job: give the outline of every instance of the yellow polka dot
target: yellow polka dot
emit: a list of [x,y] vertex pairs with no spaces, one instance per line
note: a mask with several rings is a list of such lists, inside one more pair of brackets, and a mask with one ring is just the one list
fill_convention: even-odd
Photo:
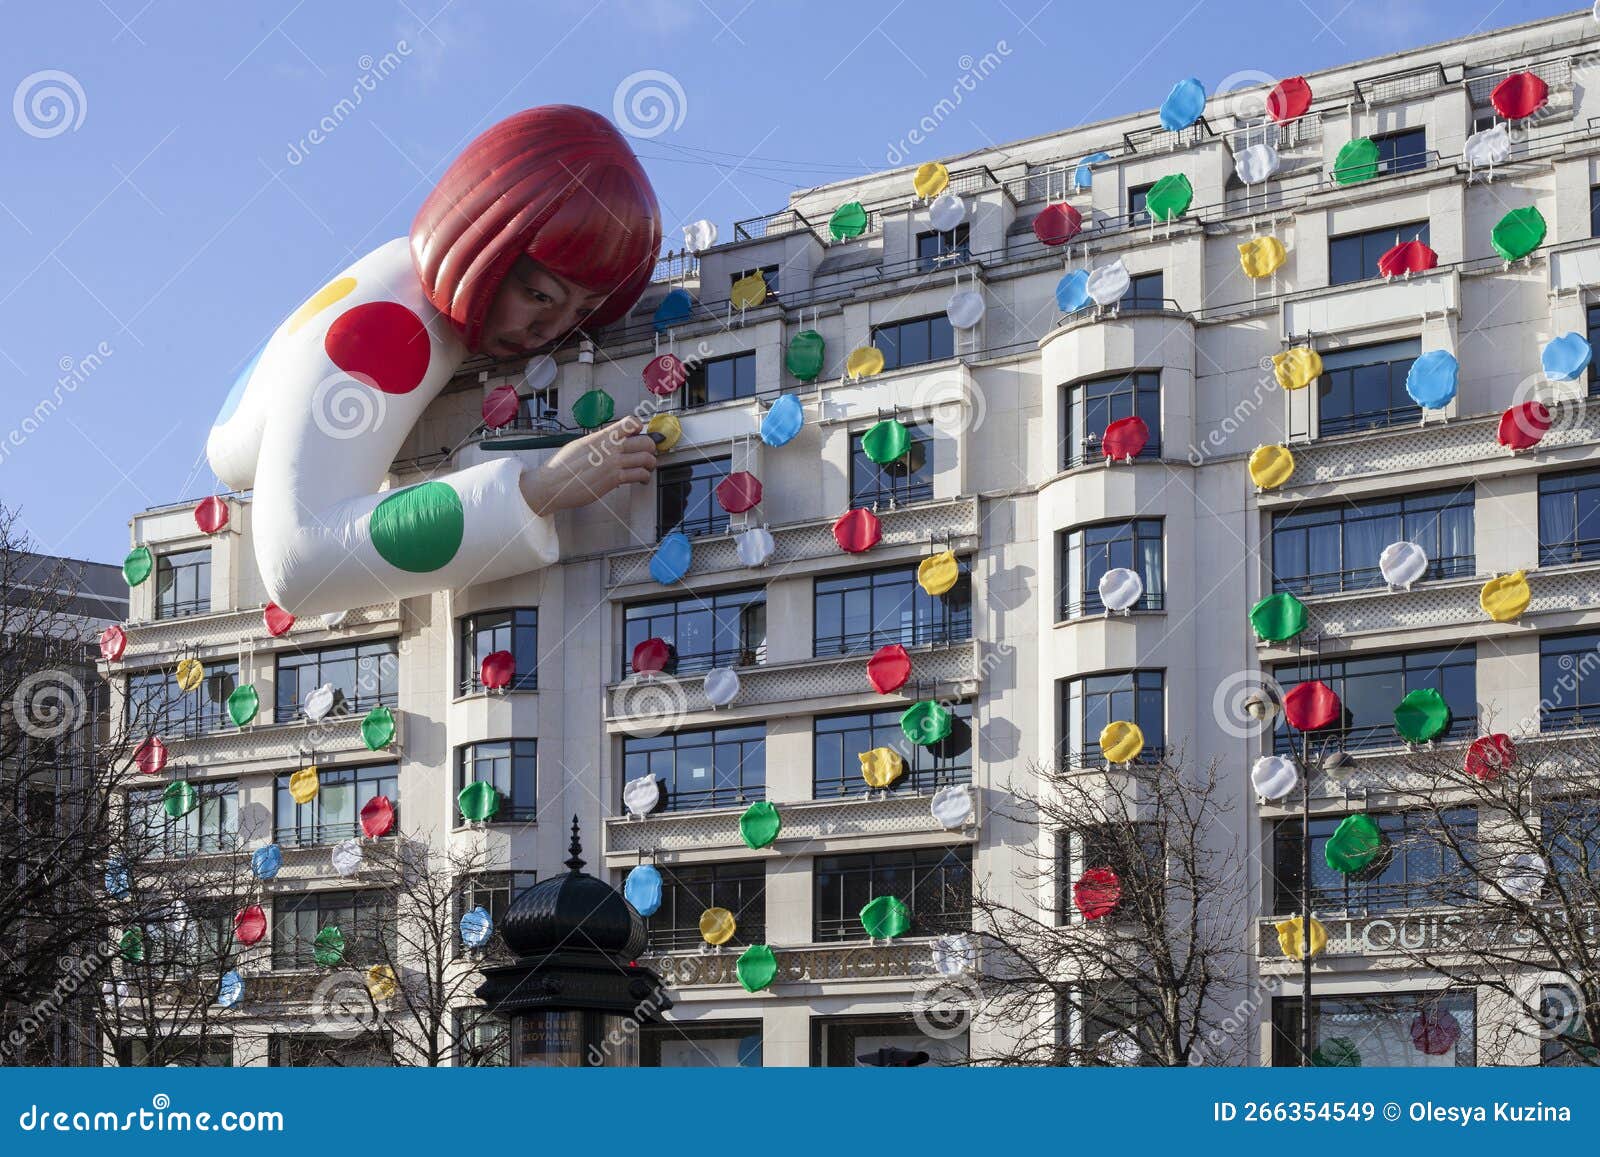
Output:
[[325,286],[300,306],[288,320],[286,332],[292,334],[301,328],[322,310],[348,296],[358,286],[355,278],[346,276],[336,279]]

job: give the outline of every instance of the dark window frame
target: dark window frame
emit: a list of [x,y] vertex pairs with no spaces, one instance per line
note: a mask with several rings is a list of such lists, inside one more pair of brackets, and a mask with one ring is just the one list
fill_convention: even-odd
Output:
[[[1058,586],[1058,621],[1102,614],[1106,610],[1098,592],[1099,579],[1107,570],[1125,567],[1140,574],[1145,590],[1133,611],[1160,611],[1165,610],[1164,519],[1139,517],[1094,522],[1069,528],[1057,534]],[[1147,564],[1150,556],[1139,548],[1154,542],[1153,576]],[[1122,561],[1119,551],[1129,551],[1127,562]],[[1073,597],[1074,581],[1080,589],[1078,598]],[[1116,532],[1108,537],[1098,537],[1109,532]]]
[[[1165,757],[1166,716],[1165,671],[1161,668],[1138,668],[1090,673],[1058,681],[1058,708],[1060,715],[1058,753],[1060,760],[1073,767],[1101,767],[1106,763],[1099,746],[1099,734],[1108,722],[1127,721],[1138,725],[1146,740],[1137,762],[1156,762]],[[1071,739],[1075,729],[1081,738],[1076,745]],[[1080,687],[1081,691],[1075,699],[1074,691]],[[1132,695],[1131,701],[1121,698]]]
[[155,617],[159,620],[180,618],[209,613],[211,609],[211,547],[203,547],[157,555],[155,571]]
[[1065,471],[1104,460],[1098,449],[1106,427],[1113,421],[1136,415],[1144,419],[1150,430],[1149,442],[1137,457],[1141,461],[1160,459],[1161,452],[1161,374],[1159,370],[1131,370],[1120,373],[1096,376],[1065,384],[1061,388],[1060,468]]
[[[765,662],[767,633],[766,587],[740,587],[671,599],[656,599],[623,606],[622,645],[618,668],[620,678],[630,675],[633,648],[648,638],[661,638],[676,648],[678,675],[724,667],[744,667]],[[709,628],[710,649],[698,645]],[[737,636],[735,645],[724,645]]]
[[896,895],[908,908],[911,923],[907,935],[921,937],[970,929],[972,908],[972,849],[966,845],[816,856],[813,862],[813,938],[816,944],[868,939],[858,915],[868,900],[886,895]]
[[[1471,576],[1476,572],[1475,541],[1475,490],[1471,485],[1455,490],[1437,490],[1297,509],[1273,515],[1270,532],[1273,590],[1304,596],[1378,588],[1385,586],[1378,564],[1382,550],[1397,540],[1415,541],[1428,554],[1428,567],[1420,581]],[[1352,541],[1368,523],[1381,525],[1380,520],[1399,520],[1392,530],[1379,530],[1373,541],[1384,539],[1375,549],[1358,552]],[[1336,527],[1339,564],[1334,570],[1310,570],[1313,554],[1326,554],[1332,545],[1318,540],[1332,536]],[[1464,537],[1469,552],[1445,554],[1441,546],[1448,538]],[[1448,511],[1455,534],[1446,535],[1445,515]],[[1295,573],[1298,556],[1304,556],[1304,573]]]
[[935,430],[929,423],[908,424],[909,445],[906,456],[892,463],[880,464],[869,459],[861,445],[861,432],[851,433],[851,507],[891,508],[933,498],[935,466]]
[[538,647],[538,609],[534,607],[512,607],[475,612],[458,618],[458,695],[472,694],[485,690],[481,681],[481,662],[489,654],[502,649],[513,655],[515,670],[505,691],[532,691],[537,689]]
[[200,687],[192,692],[184,692],[177,686],[171,669],[161,668],[129,673],[123,710],[125,725],[136,732],[168,737],[194,737],[233,726],[227,707],[227,699],[239,684],[239,667],[236,659],[224,661],[208,659],[202,661],[206,670]]
[[923,273],[971,261],[970,224],[963,222],[951,230],[928,230],[917,233],[915,241],[916,257],[919,268]]
[[954,329],[946,313],[940,313],[882,323],[871,328],[870,343],[884,353],[884,371],[951,360],[955,357],[955,342]]
[[[907,646],[944,645],[972,638],[972,614],[970,584],[970,560],[958,556],[960,575],[955,586],[943,595],[931,597],[919,586],[916,566],[896,566],[817,577],[813,583],[813,658],[867,653],[893,643]],[[850,602],[865,599],[872,627],[866,631],[846,630],[853,616]],[[910,598],[911,622],[903,622],[906,598]],[[894,604],[879,608],[880,598]],[[892,619],[897,613],[903,620],[897,624]]]
[[900,727],[901,709],[842,713],[813,718],[813,798],[818,800],[864,796],[871,790],[861,776],[858,755],[878,747],[888,747],[898,752],[906,765],[902,775],[887,791],[891,793],[929,794],[943,786],[973,782],[972,702],[964,701],[951,706],[962,741],[952,749],[943,744],[927,747],[909,742]]
[[[1424,412],[1406,392],[1406,379],[1411,366],[1421,353],[1420,338],[1409,338],[1331,351],[1322,353],[1323,373],[1316,381],[1319,437],[1389,428],[1418,420]],[[1387,395],[1384,406],[1357,409],[1356,389],[1370,390],[1377,385],[1381,377]],[[1351,403],[1344,413],[1329,413],[1329,403],[1335,392],[1348,389]]]
[[[166,814],[161,804],[163,787],[137,788],[129,791],[127,798],[127,818],[130,843],[160,858],[175,858],[231,851],[239,848],[239,795],[237,780],[198,780],[196,786],[200,803],[184,817],[174,818]],[[208,807],[215,817],[214,831],[207,832]]]
[[662,903],[655,913],[645,919],[648,954],[700,950],[706,946],[699,929],[700,915],[710,907],[724,907],[734,915],[736,929],[731,943],[736,946],[765,943],[766,927],[765,891],[766,866],[763,860],[718,863],[657,865],[662,877]]
[[[1475,643],[1465,645],[1401,650],[1376,654],[1325,658],[1313,664],[1293,662],[1276,665],[1271,674],[1287,690],[1304,681],[1321,679],[1337,694],[1344,709],[1344,720],[1325,731],[1305,733],[1315,749],[1334,741],[1346,752],[1399,747],[1404,743],[1394,728],[1392,710],[1410,691],[1430,687],[1440,691],[1452,710],[1452,723],[1440,740],[1444,742],[1469,737],[1477,731],[1476,660]],[[1352,678],[1374,678],[1382,691],[1371,694],[1381,716],[1371,722],[1351,723],[1351,703],[1361,697],[1348,694],[1348,681]],[[1301,751],[1302,733],[1291,732],[1281,715],[1274,736],[1274,752],[1289,755]],[[1442,685],[1451,679],[1458,681],[1469,671],[1472,679],[1471,697],[1448,693]],[[1399,681],[1399,687],[1383,687],[1384,677]],[[1392,664],[1392,670],[1379,664]]]
[[[366,639],[322,647],[278,652],[275,657],[275,722],[283,723],[304,718],[304,699],[310,692],[325,683],[334,683],[335,705],[331,714],[364,714],[376,706],[397,707],[400,671],[398,638]],[[353,663],[353,687],[347,687],[327,676],[324,666],[347,662]],[[377,677],[375,690],[364,688],[374,671]],[[308,683],[301,677],[302,670],[313,672]]]
[[[759,393],[756,352],[743,351],[723,356],[702,360],[692,364],[682,390],[682,409],[694,409],[754,397]],[[728,376],[727,383],[721,380]]]
[[[1476,990],[1471,987],[1438,991],[1370,992],[1313,997],[1313,1033],[1319,1037],[1318,1025],[1334,1017],[1334,1029],[1328,1040],[1347,1035],[1338,1029],[1340,1017],[1346,1021],[1360,1014],[1361,1006],[1371,1006],[1382,1016],[1386,1006],[1393,1009],[1397,1036],[1406,1037],[1409,1022],[1426,1009],[1441,1008],[1452,1013],[1462,1025],[1456,1051],[1457,1061],[1467,1066],[1476,1065],[1477,1025]],[[1271,1011],[1271,1066],[1294,1067],[1302,1065],[1301,996],[1273,997]],[[1411,1062],[1422,1056],[1406,1038],[1392,1057],[1362,1057],[1362,1066]],[[1371,1034],[1362,1036],[1365,1042]]]
[[[317,932],[330,925],[338,926],[346,940],[346,960],[368,964],[394,959],[397,945],[394,903],[384,891],[375,889],[342,889],[276,893],[272,906],[271,967],[275,970],[321,969],[314,959],[313,941]],[[288,918],[310,912],[312,919],[290,926]],[[348,925],[340,921],[339,916],[348,911],[351,915]],[[301,924],[311,928],[309,936],[303,936]]]
[[1427,168],[1429,158],[1426,127],[1412,127],[1373,135],[1370,139],[1378,146],[1379,156],[1378,169],[1379,175],[1395,175]]
[[[1362,873],[1347,875],[1327,867],[1324,848],[1344,816],[1316,816],[1311,819],[1312,911],[1334,917],[1359,917],[1431,908],[1464,906],[1477,901],[1476,878],[1447,844],[1445,834],[1435,828],[1436,819],[1448,824],[1466,849],[1476,846],[1478,818],[1473,806],[1442,810],[1437,818],[1430,810],[1369,811],[1385,836],[1386,850],[1377,864]],[[1301,911],[1302,818],[1275,820],[1271,837],[1271,860],[1266,866],[1265,886],[1275,915],[1291,915]]]
[[1380,278],[1377,262],[1382,255],[1397,244],[1414,239],[1429,245],[1431,237],[1431,222],[1426,220],[1393,224],[1328,237],[1328,252],[1329,286],[1351,285]]
[[[673,731],[656,736],[624,737],[622,751],[624,781],[652,774],[665,788],[664,812],[682,812],[747,805],[766,799],[766,723],[761,722]],[[707,752],[704,772],[710,786],[692,790],[678,786],[679,779],[701,778],[688,775],[697,765],[692,762],[679,765],[691,752]],[[733,771],[736,782],[725,784],[720,781]]]
[[[356,765],[319,767],[319,790],[312,800],[304,804],[296,803],[289,792],[290,773],[280,773],[274,781],[274,841],[286,847],[317,846],[363,836],[359,813],[369,800],[379,795],[387,795],[396,814],[390,838],[398,833],[402,805],[399,792],[399,763],[391,761]],[[324,804],[332,790],[347,786],[352,790],[351,820],[347,822],[324,818]]]
[[[1539,636],[1540,682],[1540,731],[1549,732],[1600,725],[1600,672],[1584,661],[1586,656],[1592,654],[1600,658],[1600,628],[1547,634]],[[1585,696],[1586,686],[1591,684],[1596,693],[1592,699]],[[1575,685],[1570,689],[1563,686],[1569,681]]]
[[[731,455],[660,467],[656,472],[657,512],[657,540],[676,530],[693,537],[726,533],[731,525],[731,515],[715,500],[715,487],[733,471]],[[673,508],[681,503],[681,509],[675,521],[668,521]]]

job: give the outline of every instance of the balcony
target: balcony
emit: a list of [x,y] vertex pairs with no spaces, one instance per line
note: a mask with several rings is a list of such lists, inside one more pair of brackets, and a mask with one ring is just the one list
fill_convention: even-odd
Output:
[[[1434,959],[1453,948],[1502,944],[1507,951],[1516,951],[1513,927],[1497,931],[1470,908],[1408,910],[1384,914],[1341,917],[1317,916],[1328,932],[1328,947],[1316,958],[1319,965],[1336,958],[1364,958],[1403,957],[1425,952]],[[1285,916],[1258,919],[1258,952],[1263,973],[1299,975],[1302,962],[1283,956],[1274,925]]]
[[[773,984],[815,984],[820,982],[894,980],[898,991],[903,991],[905,979],[933,975],[931,940],[899,940],[886,946],[863,943],[775,950],[779,970]],[[713,953],[699,952],[646,956],[640,962],[656,971],[670,989],[679,989],[721,986],[740,987],[734,968],[740,953],[725,951]]]
[[[267,764],[280,764],[314,752],[321,758],[345,754],[370,754],[361,734],[362,714],[340,714],[312,723],[303,719],[284,723],[258,722],[241,729],[229,725],[197,735],[185,737],[164,736],[175,760],[192,761],[199,767],[245,762]],[[388,750],[391,754],[402,749],[405,721],[403,711],[394,710],[396,737]]]
[[1496,429],[1501,415],[1495,414],[1421,426],[1409,425],[1290,445],[1295,457],[1295,471],[1290,483],[1275,491],[1257,496],[1261,508],[1293,505],[1308,497],[1307,490],[1314,486],[1367,478],[1392,482],[1393,476],[1413,471],[1456,467],[1494,461],[1497,473],[1513,473],[1550,466],[1551,451],[1588,446],[1600,442],[1600,407],[1552,405],[1554,424],[1533,452],[1514,455],[1496,442]]
[[[236,651],[242,644],[268,648],[275,644],[263,622],[261,607],[125,624],[128,643],[121,664],[135,667],[142,661],[174,656],[180,648],[223,648]],[[318,615],[300,619],[283,638],[287,645],[326,641],[361,628],[397,628],[401,619],[398,602],[351,609],[338,629],[328,629]]]
[[960,698],[977,692],[980,675],[978,643],[970,640],[939,646],[909,649],[914,679],[896,695],[880,696],[873,691],[866,672],[870,653],[831,658],[816,658],[739,668],[740,694],[730,707],[714,708],[704,696],[704,674],[631,677],[606,689],[606,722],[609,732],[629,734],[657,734],[668,729],[782,715],[805,714],[864,703],[894,706],[929,697]]
[[1415,321],[1420,316],[1456,313],[1459,309],[1459,278],[1452,268],[1383,282],[1370,279],[1339,286],[1311,290],[1285,299],[1282,305],[1282,332],[1287,335],[1333,334],[1391,324]]
[[[809,853],[850,849],[859,841],[877,841],[886,836],[924,837],[918,843],[962,838],[946,830],[931,816],[931,796],[901,791],[882,798],[855,798],[775,804],[782,818],[782,827],[775,846],[802,842]],[[642,853],[731,853],[747,857],[751,854],[739,834],[741,808],[708,811],[660,813],[641,819],[617,817],[605,819],[605,860],[608,867],[625,868],[638,864]],[[975,809],[974,824],[966,830],[975,833],[982,820],[981,791],[974,791]]]
[[[866,556],[841,553],[832,532],[833,518],[769,527],[776,545],[768,566],[793,572],[794,565],[827,560],[836,569],[914,559],[946,546],[959,551],[975,546],[978,529],[978,500],[973,496],[878,511],[883,531],[881,540]],[[695,539],[693,561],[687,582],[711,576],[756,575],[739,562],[732,534]],[[607,558],[607,585],[615,598],[619,588],[638,587],[661,590],[647,572],[655,547],[618,552]]]
[[[1592,609],[1600,565],[1600,560],[1526,572],[1533,599],[1524,615],[1515,623],[1496,623],[1488,619],[1479,605],[1479,592],[1488,575],[1475,575],[1416,584],[1411,590],[1390,590],[1382,586],[1360,591],[1300,596],[1310,610],[1310,631],[1327,637],[1348,638],[1367,635],[1389,636],[1400,632],[1471,625],[1478,637],[1526,633],[1526,622],[1532,616]],[[1291,656],[1294,649],[1258,641],[1258,653]]]

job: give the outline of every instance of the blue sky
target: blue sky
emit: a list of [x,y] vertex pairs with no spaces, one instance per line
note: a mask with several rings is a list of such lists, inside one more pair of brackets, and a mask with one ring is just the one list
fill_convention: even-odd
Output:
[[[43,550],[112,562],[123,557],[132,511],[214,492],[202,449],[211,420],[241,364],[284,315],[352,258],[405,231],[430,182],[477,131],[519,108],[560,101],[612,112],[618,88],[637,73],[667,73],[671,124],[642,123],[635,145],[658,188],[670,242],[683,222],[707,216],[729,236],[733,220],[781,208],[790,189],[1017,139],[1158,104],[1174,81],[1195,74],[1214,90],[1233,73],[1289,75],[1555,14],[1566,5],[1475,0],[1228,0],[1075,5],[1059,0],[904,0],[900,3],[768,0],[402,0],[182,2],[175,0],[1,0],[0,77],[14,102],[0,130],[0,498],[16,509]],[[952,90],[970,63],[992,53],[1002,60],[920,146],[901,158],[896,144]],[[61,106],[27,99],[50,89],[63,93],[73,112],[58,120]],[[316,143],[309,133],[330,115],[336,126]],[[353,113],[334,111],[359,90]]]

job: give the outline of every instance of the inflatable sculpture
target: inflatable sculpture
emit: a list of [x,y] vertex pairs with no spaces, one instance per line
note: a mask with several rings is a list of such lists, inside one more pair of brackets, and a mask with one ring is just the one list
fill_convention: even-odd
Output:
[[273,603],[296,615],[335,611],[523,573],[549,565],[559,557],[553,514],[593,502],[624,484],[649,481],[655,445],[631,417],[570,442],[537,467],[508,456],[380,494],[386,474],[411,429],[470,353],[509,359],[556,346],[580,327],[600,327],[626,314],[649,282],[663,235],[651,184],[621,134],[599,114],[569,106],[547,106],[520,112],[485,131],[456,159],[424,202],[407,237],[382,244],[320,289],[281,324],[239,377],[210,432],[206,451],[214,473],[231,489],[252,489],[257,564]]

